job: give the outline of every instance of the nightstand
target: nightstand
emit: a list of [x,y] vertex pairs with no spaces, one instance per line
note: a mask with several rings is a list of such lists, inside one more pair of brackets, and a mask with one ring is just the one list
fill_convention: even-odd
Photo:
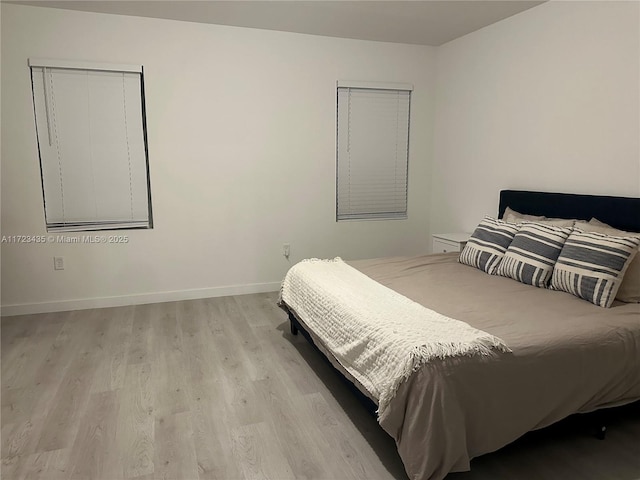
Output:
[[464,247],[471,234],[469,233],[447,233],[443,234],[432,234],[432,253],[437,253],[460,252]]

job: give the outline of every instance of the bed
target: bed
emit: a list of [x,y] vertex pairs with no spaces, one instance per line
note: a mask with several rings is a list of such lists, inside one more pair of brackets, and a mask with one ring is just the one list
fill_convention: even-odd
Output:
[[[448,318],[462,322],[489,338],[490,351],[449,356],[436,354],[410,368],[390,391],[379,391],[368,382],[368,377],[359,375],[344,361],[338,340],[328,339],[309,314],[319,301],[312,291],[305,300],[312,310],[292,307],[284,294],[279,304],[289,315],[293,334],[301,330],[347,380],[369,401],[378,407],[378,423],[394,439],[408,475],[413,479],[435,480],[444,478],[449,472],[469,471],[471,458],[497,450],[529,431],[545,427],[570,415],[626,404],[640,399],[640,304],[614,301],[610,308],[603,308],[564,292],[540,288],[500,276],[491,275],[458,262],[458,254],[438,254],[415,257],[397,257],[348,262],[349,270],[415,303]],[[500,193],[499,217],[503,216],[507,207],[528,215],[586,220],[593,217],[621,230],[640,233],[640,198],[630,198],[505,190]],[[342,310],[338,302],[326,311]]]

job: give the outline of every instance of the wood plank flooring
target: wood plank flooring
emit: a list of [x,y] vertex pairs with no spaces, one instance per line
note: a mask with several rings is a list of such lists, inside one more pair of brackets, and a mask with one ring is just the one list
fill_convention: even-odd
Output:
[[[285,314],[275,306],[276,293],[3,318],[1,325],[1,414],[1,473],[3,479],[189,480],[206,479],[407,479],[393,442],[316,351],[300,336],[290,335]],[[603,479],[636,480],[640,478],[640,405],[618,410],[609,422],[607,441],[594,440],[587,423],[572,420],[527,436],[500,451],[473,460],[471,472],[450,475],[447,480],[518,479]]]

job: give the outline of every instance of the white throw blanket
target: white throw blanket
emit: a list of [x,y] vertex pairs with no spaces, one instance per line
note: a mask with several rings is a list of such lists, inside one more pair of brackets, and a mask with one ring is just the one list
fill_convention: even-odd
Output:
[[333,260],[305,260],[293,266],[286,275],[281,288],[281,298],[324,343],[344,368],[377,398],[379,416],[383,413],[395,395],[398,386],[423,364],[437,358],[480,354],[487,355],[494,349],[504,352],[511,351],[501,339],[472,327],[464,322],[449,318],[427,308],[382,285],[337,258]]

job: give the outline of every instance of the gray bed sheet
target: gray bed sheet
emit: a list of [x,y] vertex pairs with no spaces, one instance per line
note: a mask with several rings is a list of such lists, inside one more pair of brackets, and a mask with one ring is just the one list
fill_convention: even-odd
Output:
[[[438,480],[453,472],[469,470],[471,458],[499,449],[529,431],[547,426],[571,414],[624,404],[640,399],[640,304],[615,303],[609,310],[599,307],[565,293],[528,286],[511,279],[488,275],[481,271],[458,263],[456,253],[415,257],[399,257],[347,262],[352,266],[382,284],[431,309],[499,337],[512,349],[512,353],[447,359],[431,362],[418,370],[401,385],[385,414],[378,419],[382,428],[394,438],[409,477],[413,479]],[[320,349],[347,378],[354,380],[335,360],[318,339],[314,338]],[[364,394],[372,395],[355,382]]]

